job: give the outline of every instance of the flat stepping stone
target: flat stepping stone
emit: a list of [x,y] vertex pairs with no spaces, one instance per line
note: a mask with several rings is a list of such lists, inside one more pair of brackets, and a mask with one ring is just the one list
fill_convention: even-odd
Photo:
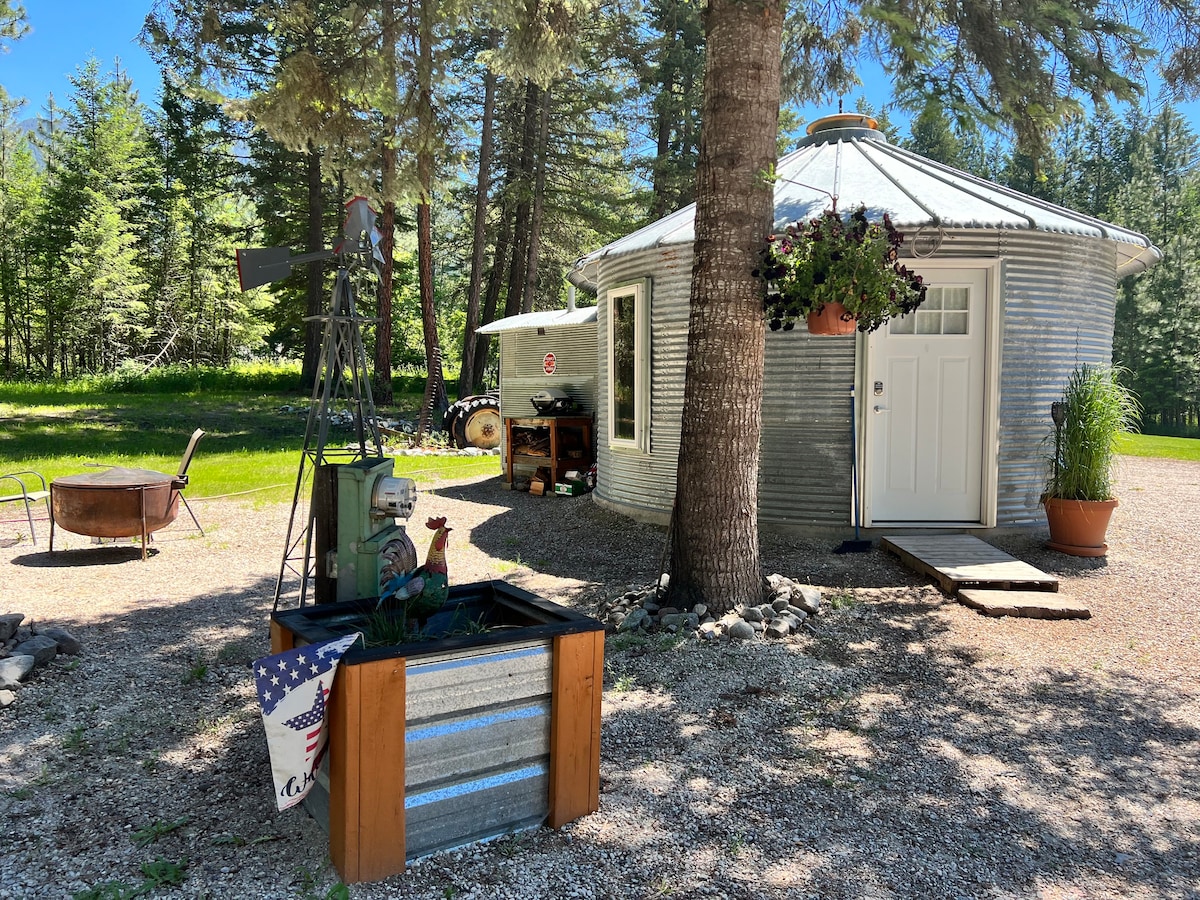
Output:
[[963,604],[985,615],[998,617],[1007,616],[1057,620],[1062,619],[1087,619],[1091,617],[1090,609],[1083,603],[1061,594],[1044,591],[1015,591],[963,588],[958,591],[957,597]]

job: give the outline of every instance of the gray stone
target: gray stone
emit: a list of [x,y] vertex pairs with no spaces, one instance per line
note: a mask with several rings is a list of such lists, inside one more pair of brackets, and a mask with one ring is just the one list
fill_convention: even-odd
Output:
[[1044,619],[1086,619],[1091,617],[1090,609],[1084,602],[1074,600],[1065,594],[1042,591],[1010,591],[975,589],[962,589],[957,595],[960,602],[988,616],[1008,616]]
[[615,609],[614,611],[610,612],[607,618],[607,623],[610,627],[618,629],[626,617],[625,613]]
[[769,621],[773,618],[775,611],[771,603],[764,603],[757,606],[757,608],[762,615],[765,622]]
[[648,614],[656,614],[660,612],[660,608],[658,604],[650,600],[646,600],[642,607]]
[[756,633],[752,625],[744,620],[739,619],[728,628],[728,634],[731,639],[740,640],[748,640],[753,639]]
[[17,687],[21,681],[33,668],[36,662],[35,658],[30,655],[20,655],[0,659],[0,689],[7,689]]
[[688,619],[688,615],[676,612],[672,614],[662,615],[659,619],[659,623],[665,627],[677,629],[684,626]]
[[766,623],[760,621],[756,622],[752,622],[748,623],[755,632],[760,634],[764,632],[766,627]]
[[703,618],[707,615],[708,609],[707,605],[703,603],[697,603],[692,607],[692,612],[699,617]]
[[786,609],[788,613],[802,621],[808,618],[808,613],[804,610],[795,606],[790,606]]
[[765,631],[765,635],[770,638],[783,638],[788,636],[792,630],[786,619],[776,619],[769,624]]
[[647,621],[649,617],[647,612],[643,609],[634,609],[625,618],[617,629],[620,632],[628,632],[636,629]]
[[35,665],[45,665],[52,661],[57,654],[57,643],[54,638],[43,635],[36,635],[17,645],[14,649],[15,655],[29,655],[35,659]]
[[774,612],[781,612],[787,610],[789,606],[789,600],[784,598],[774,600],[771,605]]
[[662,607],[657,610],[657,614],[660,618],[671,616],[680,615],[681,611],[677,608],[673,606],[669,606],[665,607]]
[[793,593],[793,602],[804,611],[811,615],[817,615],[820,609],[821,601],[821,592],[817,588],[807,585],[800,585],[795,593]]
[[20,623],[24,620],[26,615],[19,613],[8,614],[0,615],[0,642],[7,641],[14,636]]
[[0,709],[6,708],[14,702],[17,696],[10,690],[0,690]]
[[764,617],[761,611],[755,607],[748,607],[742,611],[741,618],[747,622],[752,623],[761,623]]
[[38,634],[52,638],[56,643],[58,652],[67,655],[79,655],[82,650],[81,642],[62,627],[54,626],[38,629]]

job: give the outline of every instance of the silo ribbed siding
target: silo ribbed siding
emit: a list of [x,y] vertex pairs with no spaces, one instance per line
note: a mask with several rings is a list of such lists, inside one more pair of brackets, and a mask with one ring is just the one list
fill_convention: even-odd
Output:
[[[1045,479],[1045,436],[1049,427],[1049,407],[1076,362],[1110,362],[1116,285],[1116,248],[1112,242],[1044,232],[967,229],[947,232],[936,259],[1001,259],[1001,341],[998,470],[998,526],[1039,525],[1043,519],[1038,502]],[[663,520],[669,513],[674,494],[686,358],[692,246],[678,244],[599,260],[598,382],[597,403],[598,499],[625,511]],[[811,338],[800,325],[795,332],[767,334],[760,481],[760,518],[765,524],[839,526],[851,523],[849,390],[855,378],[855,337]],[[651,385],[649,454],[608,446],[606,290],[646,277],[651,277]]]

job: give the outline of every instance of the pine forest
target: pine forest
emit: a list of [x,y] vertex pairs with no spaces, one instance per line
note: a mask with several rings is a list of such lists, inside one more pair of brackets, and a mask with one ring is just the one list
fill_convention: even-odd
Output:
[[[267,6],[241,0],[158,0],[141,37],[164,72],[160,85],[142,85],[95,59],[80,60],[68,97],[15,98],[0,89],[0,370],[6,380],[45,380],[173,364],[222,366],[253,359],[299,359],[311,384],[317,339],[303,320],[324,310],[332,277],[329,266],[297,267],[288,279],[243,293],[239,288],[235,247],[287,246],[296,254],[333,245],[346,200],[361,193],[380,213],[385,261],[363,297],[366,313],[381,320],[367,335],[383,404],[390,401],[391,374],[423,374],[438,359],[452,396],[495,385],[497,361],[474,327],[504,316],[563,305],[569,268],[579,256],[692,202],[699,137],[704,41],[697,5],[681,0],[648,0],[640,5],[554,6],[530,14],[524,4],[497,4],[484,13],[426,0],[377,8],[334,0],[292,0]],[[1017,151],[1013,135],[912,97],[877,114],[889,140],[943,163],[1149,235],[1164,261],[1120,287],[1114,355],[1144,405],[1143,429],[1156,433],[1197,435],[1200,419],[1200,137],[1172,104],[1082,105],[1035,158]],[[797,54],[784,68],[784,98],[791,103],[838,97],[847,73],[805,71]],[[790,150],[803,130],[795,113],[784,108],[779,151]],[[0,42],[20,40],[20,29],[8,28]]]

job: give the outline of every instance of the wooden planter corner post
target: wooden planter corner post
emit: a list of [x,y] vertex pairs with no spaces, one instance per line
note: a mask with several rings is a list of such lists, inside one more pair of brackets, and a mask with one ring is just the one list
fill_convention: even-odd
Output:
[[406,863],[405,820],[405,658],[392,659],[340,667],[330,702],[329,763],[330,796],[329,819],[330,856],[345,882],[377,881],[404,870]]
[[559,636],[554,639],[553,683],[550,753],[551,761],[548,824],[555,829],[597,810],[599,805],[599,778],[601,703],[603,675],[604,631]]

